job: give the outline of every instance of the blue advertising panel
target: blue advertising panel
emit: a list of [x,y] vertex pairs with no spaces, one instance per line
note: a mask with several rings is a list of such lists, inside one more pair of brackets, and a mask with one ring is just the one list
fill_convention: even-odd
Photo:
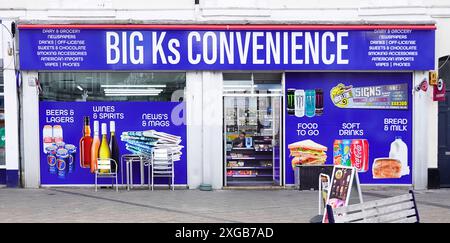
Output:
[[124,30],[102,29],[48,28],[36,29],[20,29],[20,66],[22,70],[323,70],[434,70],[434,30],[400,29],[352,30],[322,30],[284,31],[280,30],[262,31],[249,30],[245,31],[147,30],[132,29]]
[[[126,183],[125,162],[121,163],[121,156],[128,154],[148,154],[155,149],[170,149],[174,154],[174,164],[175,184],[187,185],[186,131],[185,118],[185,102],[63,102],[41,101],[39,109],[40,115],[40,160],[41,184],[45,185],[68,184],[94,184],[94,175],[91,171],[89,157],[101,158],[102,149],[98,150],[92,143],[83,138],[86,128],[85,120],[88,116],[89,122],[90,137],[94,137],[94,122],[98,120],[99,128],[99,139],[102,140],[102,126],[106,127],[106,137],[109,143],[111,139],[111,124],[115,129],[115,134],[119,152],[114,154],[110,149],[111,157],[118,157],[118,163],[119,183]],[[64,156],[55,155],[55,147],[65,146],[70,157],[61,160]],[[140,184],[140,174],[139,163],[134,163],[133,183]],[[155,183],[168,184],[167,178],[155,178]],[[147,174],[147,167],[145,167],[145,185],[148,181]],[[95,150],[100,152],[96,157],[90,153]],[[98,183],[110,183],[110,180],[104,179]]]
[[308,165],[334,164],[357,167],[361,184],[412,184],[412,128],[412,73],[342,73],[330,72],[328,73],[286,73],[286,84],[285,133],[285,152],[286,184],[294,184],[294,167],[301,164]]

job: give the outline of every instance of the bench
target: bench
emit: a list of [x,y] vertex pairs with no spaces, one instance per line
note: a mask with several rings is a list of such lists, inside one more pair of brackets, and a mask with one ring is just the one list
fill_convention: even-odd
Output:
[[330,205],[327,205],[327,209],[328,221],[331,223],[419,223],[419,216],[413,191],[411,189],[408,194],[377,200],[347,206],[333,209]]

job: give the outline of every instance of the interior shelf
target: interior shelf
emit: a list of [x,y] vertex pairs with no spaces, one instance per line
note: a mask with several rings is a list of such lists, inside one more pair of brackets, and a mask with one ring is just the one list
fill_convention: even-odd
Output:
[[227,177],[240,178],[248,178],[263,177],[273,177],[273,175],[272,174],[268,175],[270,174],[266,174],[264,175],[227,175]]
[[250,170],[265,169],[265,170],[269,169],[273,169],[273,167],[272,166],[262,167],[239,167],[235,166],[237,167],[227,167],[227,169],[231,169],[240,170],[238,169],[245,170]]
[[[278,143],[273,141],[274,137],[273,132],[280,127],[273,127],[281,122],[274,122],[274,119],[281,119],[278,116],[280,104],[275,99],[264,97],[265,98],[255,97],[225,97],[224,102],[224,135],[226,139],[225,145],[224,168],[227,173],[225,175],[226,185],[251,185],[255,184],[262,185],[274,185],[273,175],[274,171],[274,156],[276,155],[273,146]],[[232,147],[233,141],[241,132],[245,132],[247,138],[251,136],[251,147]]]

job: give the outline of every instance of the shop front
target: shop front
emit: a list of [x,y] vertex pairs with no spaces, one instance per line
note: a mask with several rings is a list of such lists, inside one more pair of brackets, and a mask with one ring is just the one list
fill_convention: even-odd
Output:
[[[418,151],[427,133],[418,129],[428,101],[424,79],[429,71],[434,69],[434,25],[345,25],[38,25],[21,24],[19,28],[20,64],[24,86],[22,111],[25,119],[36,120],[36,124],[23,124],[24,140],[25,180],[34,181],[33,186],[93,185],[94,181],[92,171],[101,155],[115,159],[122,182],[128,180],[121,163],[123,156],[145,154],[158,149],[168,149],[175,154],[175,185],[182,187],[196,188],[201,183],[213,184],[214,188],[234,186],[289,186],[295,184],[294,171],[297,165],[341,164],[357,167],[361,184],[416,185],[427,172],[427,163]],[[132,180],[136,184],[148,182],[147,174],[136,163]],[[72,160],[61,160],[53,155],[58,148],[64,148]],[[109,148],[108,156],[102,148],[104,142]],[[156,183],[167,184],[162,178]]]

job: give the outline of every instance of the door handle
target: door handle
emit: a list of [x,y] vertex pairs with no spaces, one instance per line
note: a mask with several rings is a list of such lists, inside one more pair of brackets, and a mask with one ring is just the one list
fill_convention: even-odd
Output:
[[445,154],[446,156],[450,156],[450,151],[446,151]]

